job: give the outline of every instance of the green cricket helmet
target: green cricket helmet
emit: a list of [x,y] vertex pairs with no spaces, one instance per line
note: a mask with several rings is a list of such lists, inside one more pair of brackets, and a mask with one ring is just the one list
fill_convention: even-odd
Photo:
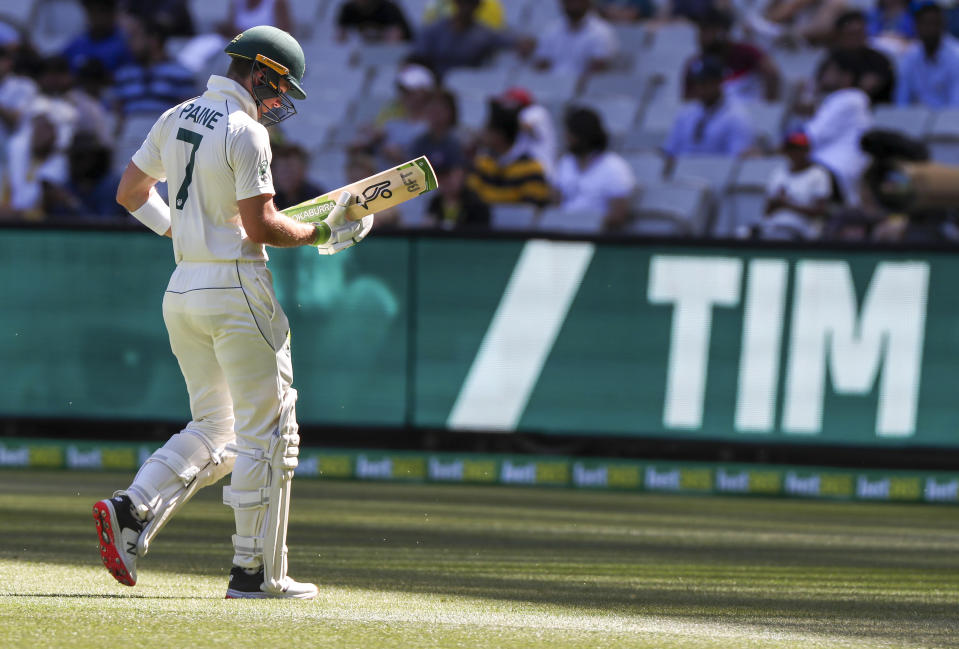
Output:
[[[289,97],[301,100],[306,99],[306,93],[301,84],[305,71],[305,58],[301,47],[294,37],[285,31],[272,26],[260,25],[246,30],[235,37],[227,46],[224,51],[232,57],[253,61],[253,71],[263,71],[266,83],[253,85],[253,93],[258,105],[268,99],[279,98],[283,104],[280,108],[269,110],[260,120],[267,125],[272,125],[297,113]],[[279,79],[285,79],[289,85],[288,93],[279,92]]]

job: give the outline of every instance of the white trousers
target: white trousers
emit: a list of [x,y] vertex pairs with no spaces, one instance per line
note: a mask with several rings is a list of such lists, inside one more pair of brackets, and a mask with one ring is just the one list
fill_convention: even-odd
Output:
[[[295,422],[288,320],[276,299],[272,286],[272,277],[264,262],[201,263],[181,262],[171,277],[163,302],[163,314],[173,352],[177,359],[188,389],[192,419],[184,430],[204,438],[209,448],[221,450],[228,444],[235,444],[239,450],[233,469],[231,488],[237,491],[253,491],[270,483],[270,463],[252,459],[258,450],[266,455],[282,421]],[[146,464],[129,489],[136,503],[154,511],[162,510],[165,499],[181,488],[164,464]],[[238,535],[251,536],[251,523],[242,521],[237,515]]]
[[[163,314],[172,350],[178,361],[189,394],[192,419],[187,428],[207,436],[216,448],[233,441],[241,448],[267,450],[271,435],[276,431],[284,398],[292,383],[292,369],[289,341],[289,323],[273,292],[271,275],[264,262],[208,263],[181,262],[172,276],[163,301]],[[233,481],[243,480],[247,463],[237,457]]]

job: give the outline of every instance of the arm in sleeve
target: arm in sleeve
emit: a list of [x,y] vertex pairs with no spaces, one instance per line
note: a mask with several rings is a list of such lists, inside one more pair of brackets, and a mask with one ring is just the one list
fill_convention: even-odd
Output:
[[827,200],[831,198],[833,192],[832,183],[832,178],[829,172],[823,167],[817,165],[817,172],[811,193],[813,200]]
[[533,53],[533,62],[546,61],[552,61],[553,55],[553,43],[555,38],[553,29],[548,29],[541,37],[537,39],[536,46]]
[[855,113],[858,109],[849,98],[834,98],[828,97],[805,126],[805,130],[810,140],[814,150],[818,147],[826,146],[846,134],[847,130],[852,127],[855,117]]
[[755,139],[755,133],[747,117],[735,119],[731,122],[729,135],[727,143],[727,154],[737,156],[747,151],[753,146]]
[[[896,105],[901,106],[909,106],[912,102],[912,97],[913,93],[912,82],[915,72],[913,68],[911,50],[906,52],[900,60],[894,98]],[[959,80],[954,74],[954,79]]]
[[607,25],[601,25],[601,28],[596,30],[596,35],[591,44],[590,51],[590,55],[593,60],[607,61],[613,58],[619,50],[619,42],[615,33],[612,28]]
[[624,158],[618,154],[612,154],[611,161],[609,168],[609,174],[606,179],[608,195],[613,198],[626,198],[631,197],[636,187],[637,181],[634,172]]
[[690,119],[688,111],[682,111],[677,114],[669,133],[661,147],[662,151],[669,156],[674,157],[684,152],[683,150],[686,143],[683,139],[683,134],[686,122]]
[[950,76],[948,92],[948,107],[959,107],[959,49],[951,59],[950,68]]
[[163,126],[171,109],[162,115],[153,126],[140,148],[132,157],[132,162],[147,175],[162,182],[167,178],[160,151]]
[[228,151],[228,160],[234,172],[236,201],[242,200],[265,194],[275,195],[271,172],[271,163],[272,157],[267,129],[255,122],[232,133],[232,137]]

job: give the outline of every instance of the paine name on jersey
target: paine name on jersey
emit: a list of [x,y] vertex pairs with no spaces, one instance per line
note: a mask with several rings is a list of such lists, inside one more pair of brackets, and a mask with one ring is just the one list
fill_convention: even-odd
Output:
[[225,115],[211,108],[198,106],[191,102],[187,104],[180,110],[179,119],[186,121],[192,120],[196,124],[204,126],[213,131],[218,119]]

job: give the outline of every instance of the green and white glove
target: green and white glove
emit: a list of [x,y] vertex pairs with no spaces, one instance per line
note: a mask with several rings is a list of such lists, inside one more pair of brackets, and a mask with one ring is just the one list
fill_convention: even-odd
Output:
[[[322,222],[329,230],[329,235],[325,242],[317,243],[317,250],[320,255],[331,255],[353,246],[367,236],[373,226],[374,214],[367,215],[361,221],[351,221],[344,217],[352,195],[344,190],[337,199],[336,205],[327,217]],[[318,232],[326,229],[317,227]]]

